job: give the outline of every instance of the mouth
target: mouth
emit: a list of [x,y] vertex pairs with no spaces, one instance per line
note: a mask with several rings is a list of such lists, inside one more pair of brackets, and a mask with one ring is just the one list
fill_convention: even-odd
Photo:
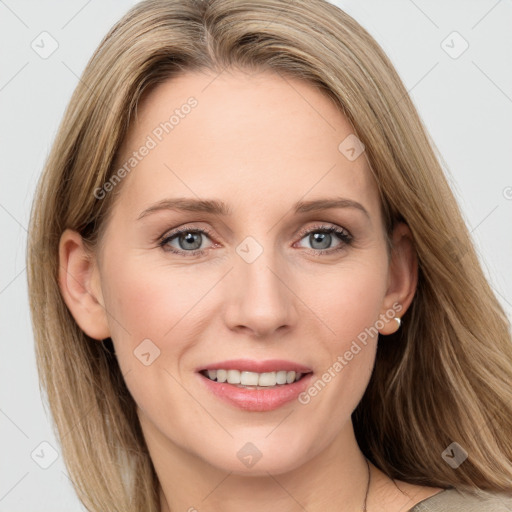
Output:
[[206,370],[206,369],[199,372],[203,376],[214,382],[223,383],[227,383],[239,388],[250,389],[271,389],[288,386],[299,381],[312,372],[301,372],[282,370],[262,373],[232,369],[220,369]]
[[312,381],[313,373],[311,368],[299,363],[282,359],[262,360],[242,359],[231,359],[196,368],[197,373],[204,388],[211,396],[239,409],[249,412],[265,412],[274,410],[296,400]]

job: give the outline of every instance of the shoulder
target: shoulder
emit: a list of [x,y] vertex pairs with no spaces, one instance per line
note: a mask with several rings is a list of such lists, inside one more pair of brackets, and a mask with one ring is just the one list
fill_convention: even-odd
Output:
[[418,503],[407,512],[459,512],[462,510],[465,512],[512,512],[512,494],[479,490],[470,491],[466,491],[453,488],[448,488]]

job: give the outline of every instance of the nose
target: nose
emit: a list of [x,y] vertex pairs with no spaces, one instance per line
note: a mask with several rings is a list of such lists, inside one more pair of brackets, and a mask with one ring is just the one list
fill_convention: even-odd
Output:
[[257,338],[267,338],[277,333],[283,333],[293,328],[298,318],[297,309],[297,299],[293,292],[292,277],[287,264],[276,256],[275,252],[269,249],[264,251],[255,261],[249,262],[235,254],[234,268],[229,275],[229,280],[227,284],[228,303],[225,313],[225,322],[231,330],[245,332],[250,336]]

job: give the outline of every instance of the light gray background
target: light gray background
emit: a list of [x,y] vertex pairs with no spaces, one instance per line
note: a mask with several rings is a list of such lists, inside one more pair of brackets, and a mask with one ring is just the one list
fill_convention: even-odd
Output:
[[[34,189],[66,105],[87,61],[109,28],[135,1],[72,0],[67,2],[0,0],[0,37],[2,52],[0,58],[0,136],[1,152],[0,223],[2,236],[0,288],[0,325],[2,342],[0,400],[0,512],[84,511],[73,491],[39,393],[27,296],[25,260],[26,229]],[[512,278],[509,266],[512,260],[512,30],[512,2],[504,0],[387,0],[349,0],[335,2],[360,22],[381,44],[397,68],[445,162],[445,169],[462,208],[487,274],[508,315],[512,319]],[[34,39],[41,47],[40,34],[47,31],[59,44],[53,55],[44,59],[30,47]],[[451,34],[456,30],[470,45],[458,58],[452,58],[442,47],[453,53],[462,48],[462,40]],[[52,449],[40,443],[46,441],[56,450],[57,460],[45,470],[31,456],[41,464],[51,462]],[[51,48],[46,38],[45,49]]]

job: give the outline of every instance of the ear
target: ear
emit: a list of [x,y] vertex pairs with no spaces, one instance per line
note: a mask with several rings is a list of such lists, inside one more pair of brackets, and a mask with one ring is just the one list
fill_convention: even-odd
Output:
[[[417,258],[412,235],[408,226],[405,223],[401,222],[395,226],[391,237],[392,245],[390,261],[388,273],[388,287],[384,299],[380,318],[383,319],[384,327],[378,331],[382,334],[387,335],[397,331],[400,325],[395,319],[401,317],[408,309],[413,299],[416,290],[418,271]],[[396,313],[390,315],[391,310]]]
[[79,233],[70,229],[66,229],[61,236],[59,246],[59,286],[64,300],[79,327],[89,336],[94,339],[101,340],[110,337],[110,331],[108,326],[106,310],[103,304],[103,298],[101,290],[99,273],[95,257],[85,246]]

